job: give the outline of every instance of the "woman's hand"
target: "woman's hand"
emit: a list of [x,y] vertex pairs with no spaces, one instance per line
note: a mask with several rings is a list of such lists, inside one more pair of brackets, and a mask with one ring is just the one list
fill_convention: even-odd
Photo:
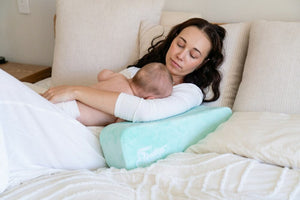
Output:
[[58,86],[49,89],[41,95],[45,98],[53,103],[57,103],[67,101],[75,100],[75,86]]

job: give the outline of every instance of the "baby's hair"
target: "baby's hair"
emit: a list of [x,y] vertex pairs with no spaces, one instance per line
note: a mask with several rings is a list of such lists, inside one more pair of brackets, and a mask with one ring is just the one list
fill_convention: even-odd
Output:
[[151,63],[147,64],[143,67],[142,67],[132,79],[132,82],[137,86],[149,94],[150,93],[156,96],[158,96],[165,97],[170,95],[172,91],[173,87],[173,81],[172,77],[170,73],[164,64],[156,62]]

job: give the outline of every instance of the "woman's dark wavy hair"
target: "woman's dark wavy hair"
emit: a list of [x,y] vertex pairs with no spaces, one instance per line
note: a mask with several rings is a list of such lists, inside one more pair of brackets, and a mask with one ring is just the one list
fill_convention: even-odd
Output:
[[[200,88],[204,95],[204,102],[209,102],[214,101],[218,99],[220,95],[219,87],[221,79],[221,75],[218,69],[224,58],[223,53],[223,40],[225,36],[225,29],[217,25],[212,24],[205,20],[200,18],[193,18],[184,22],[173,27],[170,31],[166,38],[159,41],[155,43],[155,40],[161,37],[161,35],[153,39],[149,48],[148,53],[136,62],[135,66],[140,68],[147,64],[151,62],[159,62],[164,64],[166,63],[165,58],[171,44],[174,39],[181,31],[187,27],[194,26],[198,27],[201,30],[208,36],[211,43],[212,47],[206,59],[202,63],[200,68],[198,68],[191,73],[185,76],[183,82],[196,84]],[[212,88],[213,94],[212,98],[208,99],[205,99],[208,86]]]

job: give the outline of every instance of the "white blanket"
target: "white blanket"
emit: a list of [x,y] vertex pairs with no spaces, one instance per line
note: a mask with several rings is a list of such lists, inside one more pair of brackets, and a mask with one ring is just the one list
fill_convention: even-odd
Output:
[[60,112],[58,108],[22,83],[1,70],[0,73],[0,120],[2,125],[4,141],[6,147],[9,169],[10,172],[27,169],[53,168],[60,169],[93,169],[105,166],[105,162],[100,149],[99,139],[84,126],[77,121]]
[[94,171],[85,170],[63,171],[52,174],[46,174],[37,178],[27,181],[17,187],[13,187],[4,192],[0,197],[11,200],[20,199],[40,200],[41,199],[78,199],[82,200],[89,199],[126,200],[164,200],[168,199],[175,200],[195,199],[210,200],[298,200],[300,196],[300,172],[298,171],[260,163],[254,160],[231,154],[220,154],[212,153],[204,154],[182,153],[177,153],[146,168],[140,168],[129,171],[112,168],[105,168]]

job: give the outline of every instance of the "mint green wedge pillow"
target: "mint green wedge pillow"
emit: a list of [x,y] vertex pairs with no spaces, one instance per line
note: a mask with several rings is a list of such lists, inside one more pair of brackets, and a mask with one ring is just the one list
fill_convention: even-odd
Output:
[[109,125],[102,129],[100,136],[100,141],[105,158],[107,163],[110,167],[132,169],[138,167],[144,167],[149,165],[160,159],[164,158],[170,154],[183,151],[190,146],[202,139],[208,134],[216,129],[219,125],[227,120],[231,116],[232,112],[230,108],[226,107],[216,107],[198,106],[184,113],[164,119],[150,122],[141,122],[137,123],[129,122],[122,122]]

